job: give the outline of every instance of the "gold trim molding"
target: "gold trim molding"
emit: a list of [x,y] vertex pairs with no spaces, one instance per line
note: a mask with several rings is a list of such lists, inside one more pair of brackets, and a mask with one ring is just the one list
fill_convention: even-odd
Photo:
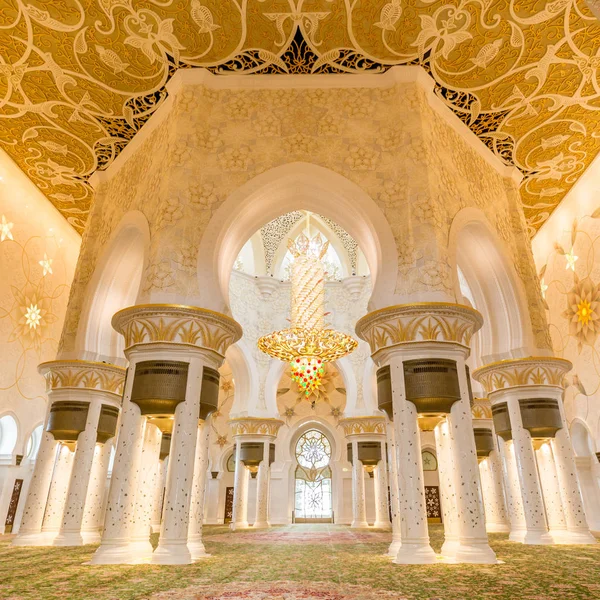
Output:
[[483,316],[473,308],[461,304],[438,302],[423,302],[397,305],[374,311],[364,316],[357,322],[355,330],[358,336],[369,343],[373,354],[380,350],[400,344],[425,341],[450,342],[468,346],[473,335],[483,324]]
[[46,381],[46,391],[50,392],[60,389],[80,389],[97,390],[113,394],[121,398],[127,369],[107,363],[77,360],[59,360],[41,363],[38,367],[39,373],[43,375]]
[[496,362],[483,366],[472,373],[473,378],[482,384],[488,394],[505,389],[524,386],[538,386],[542,385],[562,388],[565,374],[572,369],[572,363],[565,359],[553,357],[529,357],[518,359],[510,359]]
[[339,423],[343,429],[345,436],[360,435],[386,435],[386,420],[384,417],[372,416],[360,416],[358,417],[349,417],[340,419]]
[[163,343],[194,346],[211,350],[223,357],[228,347],[240,339],[242,335],[242,327],[232,318],[220,313],[203,308],[171,304],[146,304],[125,308],[115,314],[112,319],[112,327],[124,336],[126,349],[142,344]]
[[471,407],[472,415],[473,419],[482,419],[492,420],[492,412],[491,403],[488,398],[475,398]]
[[280,428],[285,423],[279,419],[269,418],[256,418],[249,417],[228,420],[228,423],[231,428],[233,437],[247,435],[263,435],[270,436],[274,438],[276,437]]

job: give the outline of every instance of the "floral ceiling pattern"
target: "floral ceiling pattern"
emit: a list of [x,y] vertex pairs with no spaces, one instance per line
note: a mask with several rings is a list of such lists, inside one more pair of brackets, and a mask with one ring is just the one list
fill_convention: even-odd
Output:
[[435,78],[438,96],[504,161],[523,172],[522,199],[531,232],[539,228],[600,149],[597,114],[600,109],[600,24],[584,0],[539,0],[490,2],[486,0],[382,0],[367,2],[320,0],[267,0],[249,3],[239,0],[99,0],[83,3],[73,0],[50,3],[39,0],[0,0],[0,143],[78,231],[83,231],[93,196],[88,179],[97,170],[106,169],[166,97],[165,84],[178,68],[205,67],[218,74],[245,73],[332,73],[381,72],[395,65],[420,64]]

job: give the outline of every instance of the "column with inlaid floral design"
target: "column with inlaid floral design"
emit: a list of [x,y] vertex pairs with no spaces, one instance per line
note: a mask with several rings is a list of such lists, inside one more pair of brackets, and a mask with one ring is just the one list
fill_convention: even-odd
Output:
[[[429,543],[420,446],[420,426],[429,430],[446,418],[448,424],[449,448],[444,451],[451,454],[455,471],[451,475],[457,492],[453,500],[458,519],[458,544],[452,559],[459,562],[494,563],[496,558],[487,541],[479,472],[472,430],[469,382],[467,378],[465,361],[469,354],[469,343],[473,333],[483,325],[481,315],[469,307],[449,303],[435,302],[393,306],[370,313],[357,322],[356,333],[370,344],[373,359],[378,366],[378,397],[385,393],[393,407],[401,523],[401,543],[395,563],[432,563],[436,557]],[[447,395],[449,385],[453,392]]]
[[[119,312],[113,317],[113,327],[125,337],[125,353],[130,363],[123,401],[123,412],[101,545],[92,559],[93,563],[129,563],[149,560],[156,564],[187,564],[193,561],[187,543],[189,526],[191,491],[194,473],[199,418],[203,404],[216,401],[215,387],[218,391],[218,367],[222,364],[226,348],[241,337],[241,327],[227,316],[197,307],[153,304],[130,307]],[[147,424],[155,425],[162,431],[173,430],[167,469],[164,508],[158,547],[148,556],[148,545],[139,543],[137,524],[150,534],[151,507],[155,487],[147,489],[148,502],[138,501],[144,476],[142,472],[143,443]],[[158,473],[160,445],[154,444],[153,463]],[[143,552],[136,552],[143,545]]]

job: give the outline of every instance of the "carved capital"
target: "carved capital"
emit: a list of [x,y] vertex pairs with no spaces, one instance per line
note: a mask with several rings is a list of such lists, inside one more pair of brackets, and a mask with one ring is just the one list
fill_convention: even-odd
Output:
[[275,438],[277,435],[280,427],[285,423],[281,420],[272,418],[256,418],[248,417],[228,420],[228,424],[230,425],[233,436],[260,435],[269,436]]
[[343,428],[345,436],[359,435],[367,435],[371,436],[376,435],[386,435],[386,420],[384,417],[374,416],[359,416],[340,419],[339,423]]
[[139,345],[158,343],[193,346],[213,351],[223,357],[228,347],[240,339],[242,335],[242,327],[230,317],[207,309],[181,305],[151,304],[133,306],[117,312],[112,319],[112,327],[124,336],[126,349]]
[[485,420],[492,420],[492,409],[490,400],[487,398],[475,398],[471,407],[472,415],[472,419]]
[[553,357],[530,357],[518,359],[511,359],[500,361],[486,365],[473,372],[473,378],[480,382],[488,394],[515,387],[538,386],[547,386],[563,388],[563,381],[566,373],[572,368],[572,364],[567,360]]
[[97,390],[112,394],[120,398],[123,392],[126,369],[111,364],[79,360],[57,360],[43,363],[39,365],[38,370],[46,379],[46,392],[52,392],[59,389],[78,389]]
[[436,302],[426,302],[392,306],[369,313],[356,323],[356,332],[359,337],[369,343],[373,355],[381,350],[407,343],[422,342],[452,342],[468,347],[472,336],[483,325],[483,318],[479,312],[465,305]]

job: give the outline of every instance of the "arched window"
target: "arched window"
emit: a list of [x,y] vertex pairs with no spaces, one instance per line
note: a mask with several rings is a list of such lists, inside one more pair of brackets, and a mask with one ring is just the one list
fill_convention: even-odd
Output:
[[431,452],[426,450],[422,452],[422,462],[424,471],[437,471],[437,460],[435,455]]
[[15,447],[17,441],[18,433],[17,423],[13,417],[9,415],[4,415],[0,420],[0,455],[5,457],[11,455]]
[[296,469],[295,478],[296,483],[295,492],[295,513],[296,521],[313,520],[329,520],[333,517],[332,504],[331,469],[329,465],[331,457],[331,444],[327,438],[322,432],[313,429],[306,432],[300,437],[296,445],[295,454],[298,465]]
[[25,456],[30,460],[35,460],[38,452],[41,440],[43,428],[43,425],[40,424],[33,430],[28,439],[26,448],[26,452]]
[[228,458],[226,464],[226,468],[228,472],[235,472],[235,454],[232,452]]

